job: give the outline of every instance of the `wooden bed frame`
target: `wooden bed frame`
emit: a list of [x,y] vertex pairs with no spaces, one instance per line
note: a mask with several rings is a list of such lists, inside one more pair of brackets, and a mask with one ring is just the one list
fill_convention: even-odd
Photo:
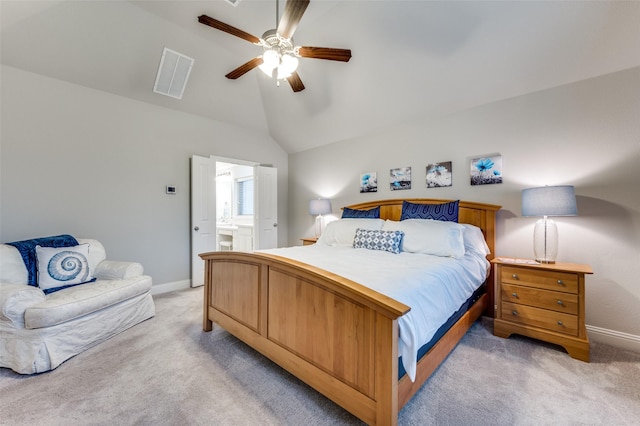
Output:
[[[487,291],[419,362],[415,382],[411,382],[406,375],[398,381],[398,318],[411,309],[407,306],[357,283],[315,267],[278,256],[260,253],[226,252],[213,252],[199,255],[205,262],[205,275],[203,329],[210,332],[214,322],[368,424],[395,425],[399,411],[453,349],[461,338],[482,313],[493,316],[493,277],[487,279]],[[460,201],[459,222],[473,224],[482,229],[492,253],[495,253],[495,214],[500,206]],[[381,219],[400,220],[403,199],[366,202],[348,207],[355,209],[367,209],[381,206]],[[452,200],[422,199],[406,199],[412,203],[438,204]]]

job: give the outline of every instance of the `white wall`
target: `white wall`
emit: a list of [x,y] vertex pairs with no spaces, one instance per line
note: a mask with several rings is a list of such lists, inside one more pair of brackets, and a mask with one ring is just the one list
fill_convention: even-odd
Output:
[[[182,282],[190,279],[190,155],[213,155],[271,164],[278,168],[279,223],[287,223],[287,155],[269,136],[198,116],[187,114],[3,66],[2,70],[0,240],[4,242],[62,233],[99,239],[104,244],[110,259],[140,261],[154,281],[154,285]],[[165,195],[166,184],[177,186],[177,195]],[[285,226],[279,228],[279,241],[287,241],[287,230]]]
[[[586,320],[591,332],[600,327],[601,334],[618,336],[640,349],[640,192],[640,67],[624,71],[483,106],[441,118],[411,123],[380,133],[292,155],[289,159],[290,244],[299,244],[300,237],[313,235],[313,218],[308,213],[308,200],[319,197],[331,198],[335,217],[340,216],[340,206],[376,199],[417,197],[471,200],[502,205],[497,224],[497,256],[533,257],[532,237],[535,218],[521,218],[521,190],[526,187],[562,184],[575,185],[579,217],[557,218],[560,237],[558,261],[590,264],[595,273],[586,280]],[[469,162],[471,158],[495,153],[503,155],[504,184],[471,187],[469,183]],[[427,189],[425,184],[426,164],[445,161],[453,161],[453,187]],[[390,192],[389,187],[389,168],[412,166],[412,190]],[[378,172],[378,193],[359,194],[359,175],[364,172]]]

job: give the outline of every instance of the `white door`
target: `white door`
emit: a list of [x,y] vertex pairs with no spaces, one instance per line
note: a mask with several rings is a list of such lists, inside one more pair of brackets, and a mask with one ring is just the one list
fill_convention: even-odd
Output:
[[256,166],[254,170],[254,176],[255,190],[254,194],[255,204],[254,221],[255,249],[263,249],[276,248],[278,245],[277,196],[277,169],[272,167]]
[[215,162],[209,157],[203,157],[194,155],[191,159],[191,257],[192,261],[191,276],[191,286],[195,287],[204,285],[204,261],[197,255],[216,250],[216,212],[215,193],[216,189],[215,180]]

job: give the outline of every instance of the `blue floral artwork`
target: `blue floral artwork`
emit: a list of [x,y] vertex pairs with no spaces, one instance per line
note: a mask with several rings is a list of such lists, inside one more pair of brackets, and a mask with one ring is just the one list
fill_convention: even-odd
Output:
[[378,185],[377,182],[377,172],[370,172],[368,173],[364,173],[360,175],[360,193],[377,192]]
[[426,187],[428,188],[447,187],[452,186],[452,163],[450,160],[449,162],[445,162],[429,164],[426,168]]
[[470,171],[470,181],[471,185],[502,184],[502,156],[498,155],[478,158],[471,160]]
[[390,169],[390,188],[392,191],[399,190],[404,190],[411,189],[411,167],[404,167],[400,168]]

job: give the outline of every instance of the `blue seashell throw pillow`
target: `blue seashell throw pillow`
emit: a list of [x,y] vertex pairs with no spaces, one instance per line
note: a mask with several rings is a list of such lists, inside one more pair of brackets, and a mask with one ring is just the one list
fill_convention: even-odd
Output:
[[95,280],[92,276],[88,260],[89,243],[84,243],[76,246],[55,248],[36,246],[37,265],[38,277],[38,287],[42,289],[46,294],[72,286],[89,282]]
[[401,220],[412,219],[430,219],[444,221],[458,222],[459,200],[440,204],[417,204],[404,201],[402,207]]

